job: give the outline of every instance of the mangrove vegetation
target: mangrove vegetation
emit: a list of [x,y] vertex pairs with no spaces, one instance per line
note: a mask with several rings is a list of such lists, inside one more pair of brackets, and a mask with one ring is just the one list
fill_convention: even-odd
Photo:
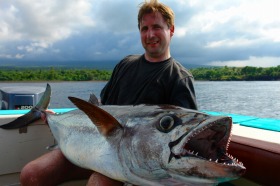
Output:
[[259,67],[252,67],[248,66],[244,67],[226,67],[228,66],[223,67],[201,68],[192,69],[190,70],[195,78],[196,80],[200,80],[221,81],[252,81],[260,81],[262,80],[267,81],[276,80],[280,80],[280,65],[276,66],[278,67],[269,67],[265,68]]
[[52,68],[41,68],[37,67],[35,68],[28,69],[24,68],[11,68],[2,70],[1,68],[0,73],[0,81],[92,81],[97,80],[95,81],[104,80],[109,80],[109,79],[111,75],[112,71],[108,70],[86,69],[68,69]]
[[[56,68],[52,67],[48,68],[42,68],[38,67],[34,68],[18,68],[14,67],[12,68],[0,68],[0,81],[95,81],[102,80],[107,81],[110,77],[112,73],[112,70],[86,69]],[[280,65],[276,67],[261,68],[263,67],[252,67],[248,66],[244,67],[208,67],[189,69],[195,78],[195,80],[223,81],[238,81],[249,80],[247,81],[264,80],[268,81],[275,80],[280,80]]]

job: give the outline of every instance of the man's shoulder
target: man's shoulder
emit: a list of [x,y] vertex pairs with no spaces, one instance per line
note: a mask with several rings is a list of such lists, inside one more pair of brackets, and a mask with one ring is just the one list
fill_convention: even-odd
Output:
[[129,63],[133,62],[138,61],[140,60],[142,55],[138,55],[134,54],[136,55],[129,55],[124,58],[123,59],[121,62],[122,63]]
[[186,68],[179,62],[173,58],[172,57],[173,66],[173,70],[177,72],[180,77],[193,77],[193,76],[190,71]]
[[141,55],[129,55],[125,57],[116,65],[115,70],[118,71],[123,70],[128,68],[132,68],[136,63],[137,65],[137,62],[141,60]]

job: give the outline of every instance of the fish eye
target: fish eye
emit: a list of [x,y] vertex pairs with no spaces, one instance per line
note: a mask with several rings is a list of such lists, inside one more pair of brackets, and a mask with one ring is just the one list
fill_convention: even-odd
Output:
[[159,127],[158,129],[162,132],[168,132],[173,128],[175,121],[174,123],[174,118],[170,116],[165,116],[161,118],[159,122]]

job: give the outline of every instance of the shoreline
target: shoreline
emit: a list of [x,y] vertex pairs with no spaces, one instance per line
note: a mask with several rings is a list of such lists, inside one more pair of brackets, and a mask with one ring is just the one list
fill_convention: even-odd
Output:
[[28,81],[24,80],[26,81],[0,81],[0,83],[49,83],[47,82],[52,83],[59,83],[63,82],[64,83],[69,82],[69,83],[73,82],[77,83],[80,82],[107,82],[107,80],[97,80],[81,81],[71,81],[57,80],[53,80],[47,81],[49,80],[32,81]]
[[[52,83],[56,83],[65,82],[63,83],[70,82],[68,83],[75,82],[75,83],[82,82],[106,82],[110,80],[92,80],[84,81],[86,80],[77,81],[79,80],[73,81],[74,80],[69,81],[61,80],[40,80],[36,81],[32,80],[25,80],[23,81],[0,81],[0,83],[48,83],[48,82]],[[196,82],[279,82],[280,80],[280,79],[278,80],[194,80],[194,84]]]

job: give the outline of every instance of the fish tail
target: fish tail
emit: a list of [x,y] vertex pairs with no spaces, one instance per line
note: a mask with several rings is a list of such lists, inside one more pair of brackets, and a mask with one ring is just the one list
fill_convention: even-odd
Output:
[[29,112],[22,116],[21,116],[14,120],[8,123],[1,125],[0,128],[7,129],[15,129],[23,127],[28,125],[37,120],[41,119],[41,113],[46,110],[50,102],[51,92],[51,88],[49,84],[47,84],[46,89],[43,95],[37,105],[32,108]]

